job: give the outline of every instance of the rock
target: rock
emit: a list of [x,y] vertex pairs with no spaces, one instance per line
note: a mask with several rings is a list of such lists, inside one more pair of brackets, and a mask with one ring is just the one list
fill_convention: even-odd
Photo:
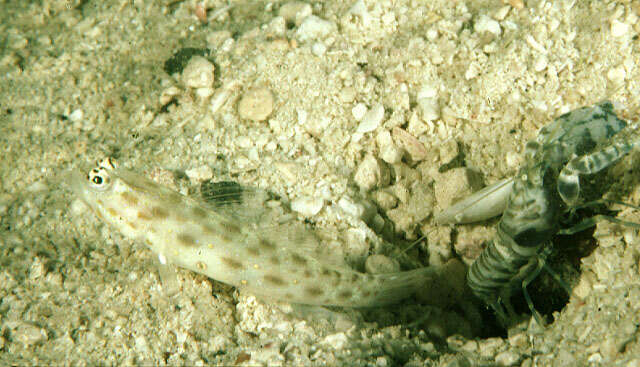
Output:
[[201,56],[193,56],[189,61],[182,73],[182,80],[185,86],[191,88],[208,88],[212,87],[214,80],[214,72],[215,68],[213,64],[205,58]]
[[474,26],[474,30],[479,33],[487,32],[492,34],[498,37],[502,32],[501,28],[499,23],[491,18],[485,15],[481,15],[476,22]]
[[611,32],[612,36],[618,38],[623,36],[629,32],[631,28],[629,24],[621,22],[616,19],[615,19],[611,21]]
[[244,94],[238,104],[238,112],[241,118],[257,122],[266,120],[270,116],[273,111],[274,98],[270,90],[265,87],[252,88]]
[[445,209],[452,205],[454,202],[462,199],[470,195],[482,187],[482,181],[479,174],[467,168],[454,168],[439,175],[435,180],[434,186],[436,197],[438,204],[441,208]]
[[398,200],[395,196],[388,192],[383,190],[378,190],[373,193],[373,198],[377,205],[383,209],[388,210],[392,209],[397,206]]
[[517,365],[520,360],[520,355],[512,351],[506,351],[499,353],[495,358],[495,362],[500,366],[513,366]]
[[34,325],[23,323],[17,327],[13,333],[13,339],[18,341],[26,347],[46,341],[48,338],[47,334],[45,330]]
[[390,177],[390,173],[385,163],[371,155],[369,153],[359,165],[354,176],[355,183],[362,189],[366,191],[370,190],[375,187],[383,187],[389,183]]
[[404,148],[409,155],[413,161],[419,161],[423,160],[428,156],[428,152],[425,146],[416,138],[410,134],[406,131],[398,127],[394,127],[392,131],[392,135],[394,139],[400,147]]
[[300,1],[292,1],[284,4],[280,7],[278,14],[285,19],[287,23],[294,24],[298,27],[303,21],[303,20],[312,14],[312,9],[311,5]]
[[360,123],[356,130],[357,133],[364,133],[372,131],[376,129],[382,122],[384,117],[385,109],[381,104],[375,105],[364,114]]
[[199,183],[203,181],[209,180],[213,178],[213,173],[212,169],[208,166],[199,166],[201,167],[192,168],[185,171],[185,173],[189,179],[193,183]]
[[332,32],[336,31],[337,27],[334,23],[320,18],[311,14],[310,16],[306,17],[302,23],[299,27],[296,33],[296,37],[300,42],[304,42],[310,40],[317,40],[322,39],[327,36]]
[[363,103],[358,103],[352,108],[352,112],[351,110],[353,116],[356,121],[362,121],[363,118],[367,112],[367,108],[365,104]]
[[386,130],[381,130],[376,137],[376,141],[380,152],[380,158],[387,163],[391,164],[395,164],[401,162],[404,152],[401,148],[397,147],[394,143],[390,133]]
[[306,197],[298,198],[291,202],[291,209],[301,214],[306,217],[310,217],[315,215],[320,212],[324,205],[324,201],[320,198]]

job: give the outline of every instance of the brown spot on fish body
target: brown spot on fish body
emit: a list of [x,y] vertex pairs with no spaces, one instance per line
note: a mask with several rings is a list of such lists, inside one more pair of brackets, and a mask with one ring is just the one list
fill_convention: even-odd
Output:
[[241,228],[236,225],[232,223],[222,221],[224,222],[220,222],[220,226],[228,233],[230,233],[236,235],[241,234]]
[[312,272],[307,269],[305,269],[303,273],[303,274],[305,277],[306,278],[311,278],[312,276]]
[[351,278],[351,281],[354,282],[358,282],[360,277],[359,274],[353,274]]
[[176,222],[183,223],[187,222],[188,219],[185,217],[177,213],[175,213],[174,218]]
[[306,295],[313,297],[317,297],[322,295],[325,293],[324,292],[320,287],[314,286],[310,286],[312,287],[306,287],[305,290]]
[[201,229],[204,234],[210,235],[214,235],[218,233],[218,231],[212,226],[208,224],[205,224],[201,226]]
[[151,214],[154,218],[155,219],[164,219],[168,217],[169,215],[168,211],[165,209],[159,206],[153,206],[151,210]]
[[302,256],[298,254],[294,253],[291,255],[291,259],[296,265],[303,266],[307,265],[307,260]]
[[118,212],[113,208],[112,207],[108,207],[107,209],[106,207],[106,210],[110,216],[114,217],[118,216]]
[[151,213],[145,210],[144,211],[140,211],[137,213],[137,217],[140,219],[147,221],[152,219],[153,218]]
[[281,262],[279,257],[275,255],[274,255],[269,258],[269,262],[273,264],[274,265],[279,265]]
[[259,240],[259,244],[261,248],[268,251],[272,251],[276,249],[276,246],[271,242],[265,239],[260,238]]
[[200,207],[196,206],[192,208],[192,214],[197,217],[202,218],[208,217],[206,216],[208,215],[207,211]]
[[133,194],[130,192],[129,192],[126,191],[121,193],[121,197],[123,201],[125,201],[128,205],[135,206],[137,205],[139,201],[137,197]]
[[195,238],[191,235],[184,233],[179,233],[176,238],[179,244],[185,247],[191,247],[196,245],[197,244]]
[[371,294],[371,292],[367,290],[366,290],[362,292],[362,296],[365,297],[369,297]]
[[105,219],[103,215],[100,211],[101,210],[97,209],[94,210],[92,206],[91,208],[92,210],[95,214],[100,220],[105,221]]
[[168,202],[174,205],[183,203],[183,196],[175,192],[171,191],[167,196]]
[[137,230],[137,224],[136,226],[135,222],[133,222],[127,221],[126,224],[131,228],[135,230],[136,228]]
[[280,277],[275,275],[268,274],[264,276],[264,280],[274,285],[281,286],[285,285],[285,281]]
[[253,256],[259,256],[260,254],[260,249],[259,249],[256,247],[248,247],[247,250],[248,253]]
[[225,257],[221,257],[221,261],[227,266],[236,270],[243,269],[243,267],[242,263],[231,258]]
[[338,293],[338,297],[344,300],[350,299],[353,296],[353,292],[350,290],[343,290]]

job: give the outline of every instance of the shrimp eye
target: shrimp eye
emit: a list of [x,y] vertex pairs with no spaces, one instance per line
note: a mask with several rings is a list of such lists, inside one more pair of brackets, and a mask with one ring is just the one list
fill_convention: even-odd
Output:
[[92,182],[96,185],[101,185],[103,181],[102,177],[100,176],[95,176],[92,178]]

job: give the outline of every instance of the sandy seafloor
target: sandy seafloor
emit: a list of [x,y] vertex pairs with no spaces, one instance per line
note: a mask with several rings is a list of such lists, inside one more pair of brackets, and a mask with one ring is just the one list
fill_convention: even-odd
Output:
[[[334,310],[330,321],[281,312],[287,308],[185,270],[178,270],[178,294],[168,294],[159,276],[156,256],[142,244],[128,240],[99,221],[63,184],[64,173],[71,169],[88,170],[101,157],[110,156],[134,171],[157,178],[183,193],[195,193],[201,178],[230,179],[279,194],[284,202],[303,204],[295,216],[315,230],[334,234],[346,257],[360,271],[367,256],[378,252],[400,260],[404,268],[421,265],[440,266],[454,257],[469,265],[492,235],[497,221],[451,227],[433,225],[433,216],[455,196],[463,196],[477,175],[486,185],[514,174],[522,163],[522,146],[558,114],[607,99],[617,102],[618,113],[635,122],[640,101],[639,1],[332,1],[320,2],[204,1],[205,16],[196,1],[1,1],[0,7],[0,365],[246,365],[453,366],[493,365],[526,366],[640,366],[640,243],[635,229],[599,224],[595,232],[559,241],[556,249],[572,248],[553,265],[574,290],[567,298],[548,277],[530,291],[549,323],[545,329],[533,323],[525,305],[521,322],[502,332],[486,309],[453,292],[409,298],[395,306],[374,310]],[[632,154],[611,170],[606,180],[612,197],[638,204],[637,154]],[[166,62],[184,48],[195,48],[215,65],[215,80],[203,87],[181,74],[181,62]],[[262,99],[240,112],[240,100],[254,90],[266,90],[274,97],[271,106]],[[640,220],[632,209],[621,211],[626,220]],[[400,251],[422,236],[427,237],[405,252]]]

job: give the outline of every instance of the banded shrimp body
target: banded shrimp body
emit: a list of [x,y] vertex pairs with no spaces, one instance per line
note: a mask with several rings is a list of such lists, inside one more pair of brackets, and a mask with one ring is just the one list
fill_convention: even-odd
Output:
[[[91,210],[100,219],[127,237],[144,242],[165,263],[173,264],[207,276],[264,298],[302,304],[353,307],[373,307],[395,303],[410,295],[436,276],[440,270],[432,267],[382,274],[367,274],[358,272],[311,249],[312,236],[303,231],[293,236],[287,235],[277,227],[268,234],[204,202],[183,195],[133,172],[119,167],[110,159],[106,159],[86,174],[74,173],[70,181],[71,189]],[[237,194],[237,188],[226,186],[225,191]]]
[[[604,171],[640,145],[640,139],[634,135],[634,129],[616,115],[610,102],[603,102],[591,107],[580,108],[558,117],[551,123],[541,129],[536,139],[527,143],[525,149],[525,162],[514,178],[501,181],[465,199],[441,213],[436,219],[440,223],[465,223],[485,219],[497,214],[504,208],[502,217],[497,226],[497,233],[468,270],[467,283],[475,295],[494,310],[504,326],[516,316],[510,301],[512,294],[521,289],[533,314],[539,319],[526,288],[544,268],[558,278],[544,262],[553,248],[552,238],[557,235],[572,234],[595,224],[596,218],[588,218],[577,224],[570,222],[578,209],[591,203],[585,202],[583,187],[586,178]],[[604,215],[597,218],[638,227],[636,223],[628,223]]]

